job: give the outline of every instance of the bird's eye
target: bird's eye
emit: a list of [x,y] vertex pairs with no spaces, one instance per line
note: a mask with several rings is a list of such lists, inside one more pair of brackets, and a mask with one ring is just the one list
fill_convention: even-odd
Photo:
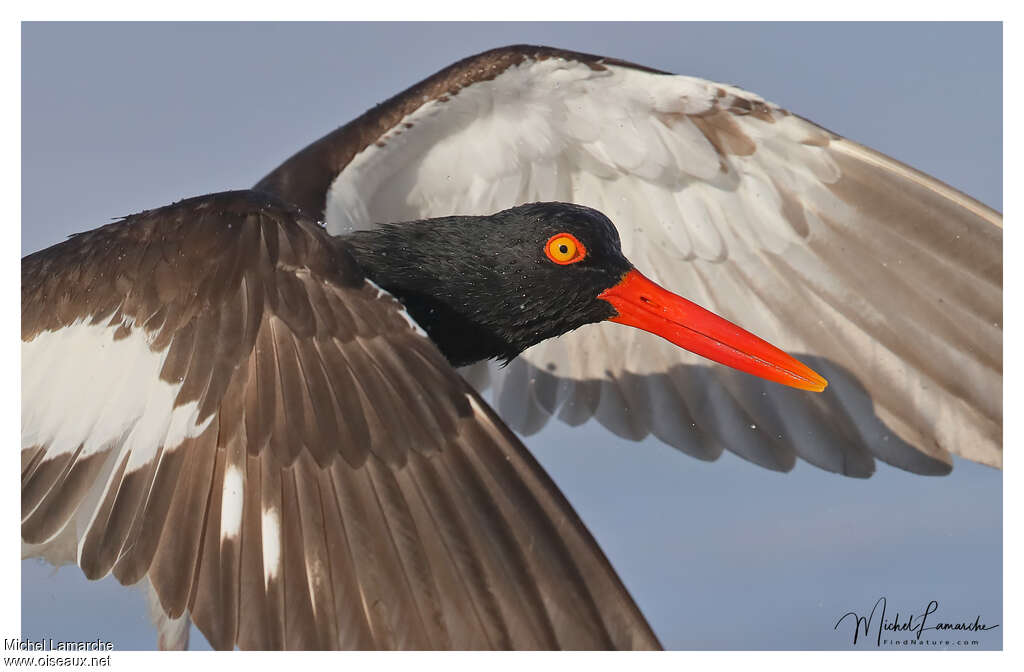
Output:
[[548,239],[545,248],[545,252],[548,258],[556,264],[565,265],[575,263],[583,259],[586,254],[586,250],[582,243],[574,236],[568,233],[559,233]]

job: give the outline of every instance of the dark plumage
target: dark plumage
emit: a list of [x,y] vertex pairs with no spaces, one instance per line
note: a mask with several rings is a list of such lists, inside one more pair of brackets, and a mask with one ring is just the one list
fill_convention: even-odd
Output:
[[[621,253],[617,231],[609,219],[597,210],[565,203],[534,203],[513,208],[485,217],[452,217],[384,225],[378,229],[357,232],[341,238],[368,277],[398,298],[455,367],[493,358],[509,361],[526,348],[589,323],[605,320],[616,314],[611,304],[595,297],[619,282],[632,266]],[[561,231],[573,234],[588,250],[582,262],[566,265],[553,264],[544,254],[544,242]]]
[[[650,330],[697,352],[709,341],[721,362],[750,347],[757,369],[767,359],[798,373],[805,368],[783,353],[764,355],[760,341],[648,281],[624,258],[613,223],[596,210],[563,203],[533,203],[482,217],[449,217],[396,224],[333,238],[297,207],[259,191],[206,195],[131,216],[32,255],[22,261],[22,337],[29,378],[51,367],[58,377],[82,365],[93,374],[68,378],[79,399],[111,396],[111,403],[72,405],[69,421],[54,410],[61,397],[29,384],[22,481],[22,537],[43,547],[75,527],[68,522],[85,510],[79,564],[90,579],[112,574],[127,585],[148,577],[166,615],[176,619],[187,610],[214,646],[254,648],[652,648],[658,642],[582,523],[523,447],[450,367],[489,358],[511,359],[527,347],[594,321],[613,320]],[[477,609],[469,623],[460,610],[467,604]]]
[[[512,220],[529,212],[536,226],[569,227],[595,251],[590,270],[523,262],[515,272],[517,292],[528,291],[531,278],[588,277],[589,291],[564,280],[560,286],[589,295],[590,311],[576,311],[572,323],[594,318],[598,286],[621,271],[602,273],[599,254],[616,270],[624,266],[613,228],[601,214],[572,206],[532,206],[496,217],[508,223],[495,238],[486,237],[483,219],[447,219],[404,224],[350,241],[332,237],[298,209],[271,195],[246,190],[202,196],[141,213],[71,238],[22,260],[22,335],[26,380],[56,376],[82,388],[55,390],[76,400],[66,405],[50,385],[26,385],[22,486],[22,539],[44,554],[69,542],[82,547],[77,561],[90,579],[112,574],[125,585],[147,578],[166,616],[177,618],[186,612],[216,648],[657,648],[657,640],[583,523],[527,450],[403,315],[402,305],[365,282],[364,272],[378,272],[386,285],[414,267],[450,298],[460,287],[488,285],[465,300],[467,329],[508,338],[498,354],[560,326],[522,328],[537,321],[516,317],[545,304],[537,298],[501,328],[498,310],[515,303],[490,264],[467,263],[490,239],[510,265],[518,252],[540,254],[542,242],[512,239]],[[477,356],[458,338],[447,341],[455,361]],[[91,418],[80,435],[64,435],[81,417]],[[187,429],[184,438],[169,438],[168,424]],[[428,242],[416,259],[411,245],[418,238]],[[369,244],[397,254],[369,254]],[[88,522],[80,530],[68,522],[78,516]]]

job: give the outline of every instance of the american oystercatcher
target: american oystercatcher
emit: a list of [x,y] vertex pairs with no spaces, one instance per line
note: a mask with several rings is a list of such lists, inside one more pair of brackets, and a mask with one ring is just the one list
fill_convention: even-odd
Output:
[[[629,438],[649,433],[698,455],[724,442],[753,461],[784,469],[798,454],[849,474],[871,470],[872,454],[917,471],[944,471],[950,448],[998,464],[999,329],[981,323],[1000,313],[999,216],[966,196],[739,90],[597,57],[531,46],[492,51],[452,66],[302,151],[248,192],[201,197],[130,218],[32,256],[23,263],[24,414],[23,538],[55,548],[72,537],[75,556],[90,577],[112,572],[125,583],[148,576],[171,617],[188,610],[215,646],[622,647],[657,644],[586,530],[511,434],[448,369],[417,330],[424,328],[452,365],[493,357],[529,367],[523,428],[557,414],[574,423],[592,416]],[[686,381],[693,364],[673,345],[623,339],[611,324],[586,327],[554,342],[542,339],[601,319],[664,320],[666,303],[627,265],[598,213],[544,203],[485,217],[418,220],[369,230],[374,222],[499,210],[528,196],[590,203],[614,214],[620,198],[651,216],[619,231],[630,258],[663,284],[673,278],[724,313],[748,311],[758,333],[779,334],[786,348],[823,356],[834,397],[772,391],[771,402],[758,401],[765,386],[712,369]],[[880,321],[848,292],[862,282],[896,282],[883,255],[931,261],[953,275],[942,309],[926,302]],[[773,430],[753,440],[739,436],[726,417],[693,413],[707,384],[729,391],[729,402]],[[918,450],[894,453],[860,430],[862,391],[841,367],[858,370],[882,420]],[[811,372],[762,351],[747,359],[815,390],[823,385]],[[606,134],[594,120],[623,109],[634,116],[632,131]],[[526,116],[516,104],[532,91],[553,109]],[[929,334],[921,353],[901,348],[900,332]],[[951,252],[942,242],[959,231],[970,238],[970,249]],[[503,155],[479,148],[489,138],[509,151]],[[311,223],[322,214],[337,244]],[[701,354],[723,349],[720,331]],[[520,544],[548,534],[531,553]],[[812,446],[796,428],[816,429]]]

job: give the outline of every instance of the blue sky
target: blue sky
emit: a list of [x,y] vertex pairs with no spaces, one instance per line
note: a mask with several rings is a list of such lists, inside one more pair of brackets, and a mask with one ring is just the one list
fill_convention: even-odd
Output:
[[[602,24],[162,24],[26,24],[23,30],[22,255],[55,243],[69,233],[99,226],[112,218],[202,193],[249,186],[295,150],[439,68],[470,54],[504,44],[528,42],[609,55],[662,69],[737,84],[833,130],[934,175],[997,209],[1002,209],[1002,27],[997,24]],[[880,464],[875,477],[861,481],[835,476],[800,462],[791,474],[770,473],[727,453],[716,463],[702,463],[654,441],[629,443],[593,427],[552,426],[527,441],[591,529],[667,648],[826,649],[850,647],[852,628],[832,629],[846,611],[868,612],[879,597],[887,596],[890,610],[921,612],[931,599],[948,620],[1002,622],[1002,474],[961,460],[948,478],[922,478]],[[77,568],[54,569],[31,559],[22,563],[23,636],[70,639],[111,638],[118,649],[152,648],[156,642],[139,593],[110,580],[86,582]],[[1001,648],[1002,627],[979,635],[980,648]],[[197,634],[192,646],[206,647]]]

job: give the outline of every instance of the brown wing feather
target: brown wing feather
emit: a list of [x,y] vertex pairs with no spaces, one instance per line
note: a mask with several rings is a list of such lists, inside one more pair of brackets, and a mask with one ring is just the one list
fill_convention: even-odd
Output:
[[[456,374],[433,346],[405,323],[398,303],[367,284],[343,247],[289,206],[250,191],[202,197],[148,212],[79,236],[23,260],[24,340],[74,324],[81,318],[116,318],[153,349],[168,348],[159,378],[179,385],[175,405],[196,404],[198,433],[177,445],[160,445],[148,462],[128,468],[131,455],[118,444],[87,460],[74,453],[48,459],[45,445],[23,452],[24,538],[36,544],[75,531],[74,519],[87,520],[80,542],[80,564],[92,579],[112,573],[125,584],[149,578],[163,610],[173,618],[187,611],[216,648],[653,648],[659,644],[596,544],[564,498],[520,443]],[[103,473],[85,488],[81,479]]]

